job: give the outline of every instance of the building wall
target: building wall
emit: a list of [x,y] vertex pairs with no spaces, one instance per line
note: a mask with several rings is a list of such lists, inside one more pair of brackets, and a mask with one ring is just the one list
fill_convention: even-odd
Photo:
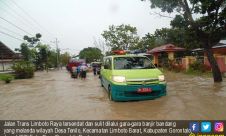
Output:
[[[223,56],[215,56],[215,58],[217,62],[221,72],[224,73],[226,72],[226,55],[221,55]],[[211,68],[210,65],[209,61],[208,61],[207,57],[204,57],[204,64]]]
[[0,61],[0,71],[6,71],[13,70],[11,68],[13,64],[13,61],[11,60],[3,60],[5,61]]
[[189,65],[195,62],[196,60],[196,58],[192,56],[184,56],[186,57],[182,58],[182,67],[184,70],[188,70],[189,69]]

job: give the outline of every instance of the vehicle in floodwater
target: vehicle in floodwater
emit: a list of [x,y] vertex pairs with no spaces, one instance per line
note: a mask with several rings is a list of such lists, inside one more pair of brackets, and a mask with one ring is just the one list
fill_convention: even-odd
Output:
[[104,57],[102,69],[101,67],[101,76],[100,74],[101,85],[107,90],[109,97],[110,100],[116,101],[120,101],[141,100],[154,99],[166,95],[166,82],[163,73],[150,62],[152,61],[145,56],[135,55],[114,55],[110,56]]
[[68,71],[72,72],[72,67],[77,67],[83,63],[87,62],[83,59],[77,59],[71,58],[73,59],[70,59],[66,67]]

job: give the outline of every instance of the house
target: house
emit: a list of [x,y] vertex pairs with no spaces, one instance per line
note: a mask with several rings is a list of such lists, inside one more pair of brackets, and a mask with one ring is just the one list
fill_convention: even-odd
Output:
[[[226,44],[224,43],[218,43],[218,44],[212,47],[213,54],[218,64],[219,68],[222,73],[226,73]],[[206,53],[204,51],[204,64],[208,66],[210,69],[211,67],[208,60]]]
[[14,52],[15,51],[13,51],[2,42],[0,40],[0,72],[9,71],[11,70],[11,67],[16,60],[17,62],[20,58],[19,54]]
[[168,60],[166,61],[170,60],[174,60],[175,58],[175,54],[178,52],[182,52],[186,50],[185,48],[178,47],[172,44],[166,44],[161,46],[151,49],[153,50],[147,51],[148,54],[152,54],[154,57],[153,62],[156,66],[163,65],[160,63],[166,63],[161,61],[163,60],[159,59],[159,57],[164,55],[165,54]]
[[[162,58],[167,58],[167,60],[165,61],[174,60],[173,63],[177,64],[181,64],[182,69],[188,70],[189,69],[189,65],[196,61],[198,61],[202,63],[206,66],[207,66],[207,69],[211,70],[211,67],[209,62],[205,51],[201,48],[199,48],[192,50],[192,54],[194,55],[183,55],[175,57],[175,55],[179,53],[183,53],[185,50],[184,48],[176,47],[175,45],[171,44],[166,44],[152,49],[146,53],[152,54],[154,56],[153,63],[158,66],[160,66],[167,62],[162,61]],[[215,58],[222,73],[226,73],[226,41],[219,41],[221,42],[212,47],[212,51]],[[180,59],[178,62],[177,59],[180,58]]]

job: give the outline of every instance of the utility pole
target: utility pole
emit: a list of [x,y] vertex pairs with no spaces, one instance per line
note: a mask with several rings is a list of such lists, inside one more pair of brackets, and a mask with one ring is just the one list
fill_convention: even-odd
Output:
[[56,47],[56,52],[57,56],[56,57],[57,68],[59,71],[59,51],[58,44],[59,42],[57,38],[56,37],[55,41],[51,41],[54,43],[55,43]]

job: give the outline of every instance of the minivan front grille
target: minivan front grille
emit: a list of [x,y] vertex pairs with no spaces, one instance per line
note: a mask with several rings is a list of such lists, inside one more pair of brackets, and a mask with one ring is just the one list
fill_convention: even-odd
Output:
[[159,82],[158,78],[151,78],[149,79],[130,79],[126,80],[126,83],[129,85],[146,85],[155,84]]

